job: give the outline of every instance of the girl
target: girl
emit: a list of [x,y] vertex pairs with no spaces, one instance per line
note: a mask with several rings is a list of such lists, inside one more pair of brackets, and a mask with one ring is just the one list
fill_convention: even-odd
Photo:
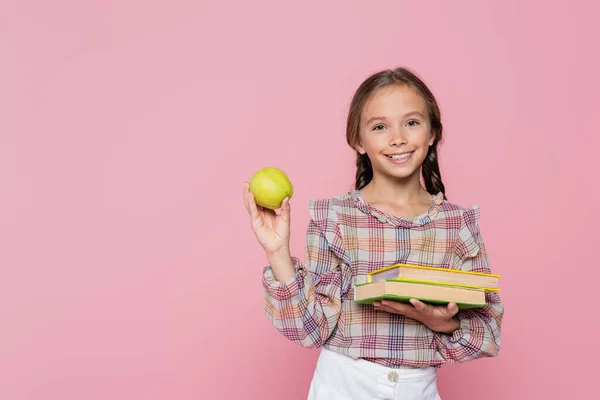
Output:
[[245,201],[255,236],[265,251],[269,264],[263,271],[266,315],[277,329],[290,340],[305,347],[322,347],[308,395],[309,399],[439,399],[435,373],[441,365],[497,356],[500,345],[500,328],[504,309],[496,292],[487,294],[488,305],[484,308],[458,311],[457,305],[435,306],[412,299],[410,304],[384,301],[372,306],[353,303],[353,285],[366,282],[367,272],[397,263],[404,263],[490,273],[486,251],[478,225],[479,209],[477,205],[464,209],[447,201],[437,159],[437,149],[443,135],[439,107],[431,91],[415,74],[403,68],[378,72],[365,80],[355,93],[349,111],[346,134],[347,142],[357,153],[356,187],[339,197],[309,201],[310,220],[306,237],[305,263],[291,256],[289,248],[290,230],[290,202],[285,198],[279,214],[257,206],[245,182]]

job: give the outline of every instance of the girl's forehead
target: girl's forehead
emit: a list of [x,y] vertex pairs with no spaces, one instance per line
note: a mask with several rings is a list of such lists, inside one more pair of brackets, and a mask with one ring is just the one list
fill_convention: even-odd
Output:
[[382,88],[372,94],[365,104],[362,111],[363,116],[374,114],[383,114],[380,116],[390,116],[403,115],[412,112],[419,112],[425,114],[428,110],[424,99],[414,90],[407,86],[394,85]]

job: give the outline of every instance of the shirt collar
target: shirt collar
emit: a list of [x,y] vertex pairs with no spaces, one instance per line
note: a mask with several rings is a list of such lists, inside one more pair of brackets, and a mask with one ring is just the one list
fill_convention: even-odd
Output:
[[352,189],[350,193],[355,203],[356,207],[364,213],[372,216],[382,223],[387,223],[394,226],[407,228],[424,225],[432,221],[436,216],[439,213],[440,207],[444,201],[444,195],[441,191],[432,197],[432,201],[427,211],[421,215],[409,218],[406,218],[389,214],[366,203],[357,189]]

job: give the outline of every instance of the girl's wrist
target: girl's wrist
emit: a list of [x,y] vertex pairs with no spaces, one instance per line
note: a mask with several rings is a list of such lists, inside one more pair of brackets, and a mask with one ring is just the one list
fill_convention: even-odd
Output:
[[444,333],[450,335],[455,331],[460,328],[460,322],[458,318],[456,317],[452,317],[452,318],[448,320],[442,324],[438,326],[435,326],[431,329],[439,333]]
[[277,261],[289,258],[291,258],[291,253],[289,247],[289,245],[285,245],[280,248],[280,249],[273,251],[265,251],[266,256],[270,263],[273,261],[277,262]]
[[273,272],[274,276],[277,281],[284,282],[290,279],[296,272],[294,267],[289,248],[289,246],[283,246],[282,248],[276,251],[272,252],[266,252],[267,259],[270,266]]

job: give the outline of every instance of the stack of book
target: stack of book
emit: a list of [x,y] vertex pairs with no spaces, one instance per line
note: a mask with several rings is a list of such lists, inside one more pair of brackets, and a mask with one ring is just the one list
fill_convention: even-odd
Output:
[[454,301],[460,309],[483,307],[487,304],[485,296],[486,292],[499,292],[499,275],[464,271],[452,269],[428,267],[403,264],[397,264],[371,272],[367,276],[367,282],[354,285],[354,302],[362,304],[368,304],[385,299],[406,302],[413,298],[427,303],[444,305]]

